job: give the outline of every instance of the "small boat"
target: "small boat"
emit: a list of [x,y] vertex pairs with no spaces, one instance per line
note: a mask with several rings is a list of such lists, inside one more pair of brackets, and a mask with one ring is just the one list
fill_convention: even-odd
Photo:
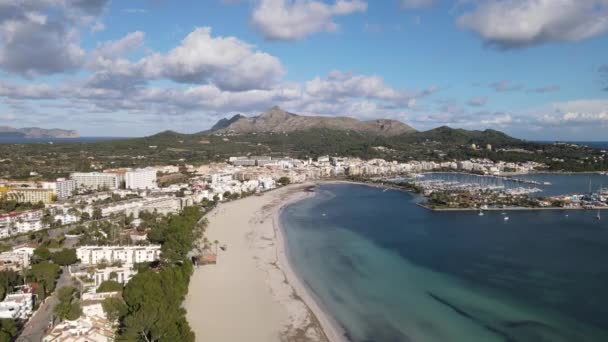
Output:
[[478,213],[479,216],[484,216],[484,215],[483,211],[479,211],[479,215]]
[[509,219],[509,218],[507,215],[505,218],[504,216],[504,221],[508,221]]
[[502,216],[506,215],[506,212],[502,212],[501,215],[504,215]]
[[600,211],[598,208],[597,217],[596,216],[597,220],[601,220],[601,216]]

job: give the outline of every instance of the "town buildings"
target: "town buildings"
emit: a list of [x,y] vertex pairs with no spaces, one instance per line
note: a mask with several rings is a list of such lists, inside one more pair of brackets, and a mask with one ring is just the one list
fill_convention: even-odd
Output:
[[41,202],[46,204],[54,201],[55,192],[53,189],[43,188],[31,188],[11,188],[7,194],[8,198],[24,203],[37,203]]
[[127,189],[135,189],[140,190],[149,189],[153,189],[157,188],[157,171],[152,168],[147,168],[145,169],[138,169],[127,171],[125,174],[125,185]]
[[113,190],[118,188],[121,183],[119,177],[116,173],[98,172],[90,172],[86,173],[78,172],[70,174],[70,178],[76,182],[79,188],[85,188],[94,190],[105,189]]
[[0,304],[0,319],[4,319],[23,320],[28,318],[31,314],[33,310],[34,298],[32,293],[26,292],[28,293],[22,293],[8,294]]
[[112,264],[117,262],[123,265],[131,265],[136,263],[151,262],[159,260],[161,251],[160,252],[161,245],[150,245],[148,246],[86,246],[78,247],[76,251],[78,259],[85,265],[94,265],[102,263]]
[[28,269],[31,262],[31,258],[33,254],[34,248],[24,246],[16,248],[10,251],[0,253],[0,271],[11,270],[17,272]]
[[73,196],[73,195],[77,189],[77,181],[73,179],[58,179],[55,186],[55,190],[56,196],[58,200],[64,200],[69,198]]
[[100,300],[91,300],[85,299],[86,294],[84,294],[82,304],[83,315],[77,319],[72,321],[66,320],[54,326],[51,330],[42,340],[44,342],[111,342],[115,341],[115,324],[107,318],[101,303],[102,299],[108,296],[99,296]]
[[13,235],[26,233],[43,229],[42,218],[43,214],[41,210],[36,210],[38,211],[15,212],[3,215],[0,215],[0,238],[5,238]]

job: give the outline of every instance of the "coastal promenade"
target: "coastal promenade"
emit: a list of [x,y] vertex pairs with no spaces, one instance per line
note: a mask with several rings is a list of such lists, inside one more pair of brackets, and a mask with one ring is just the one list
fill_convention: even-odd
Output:
[[308,195],[304,190],[312,184],[302,184],[289,186],[256,196],[221,204],[207,215],[209,223],[206,235],[210,241],[218,241],[220,245],[226,245],[226,251],[219,250],[217,264],[197,267],[191,279],[188,294],[185,303],[187,318],[199,341],[245,341],[256,342],[291,341],[341,341],[339,330],[321,310],[305,287],[299,280],[290,266],[286,256],[286,246],[277,221],[280,209],[291,201],[301,199]]

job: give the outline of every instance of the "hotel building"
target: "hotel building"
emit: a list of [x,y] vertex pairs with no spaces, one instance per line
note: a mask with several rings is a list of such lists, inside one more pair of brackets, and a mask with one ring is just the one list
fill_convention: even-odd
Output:
[[126,188],[129,189],[143,190],[144,189],[153,189],[157,188],[157,170],[150,168],[145,169],[138,169],[125,172],[125,180]]
[[107,188],[111,190],[117,189],[120,185],[120,180],[118,175],[113,173],[88,172],[90,173],[73,173],[69,176],[72,180],[76,181],[78,187],[82,187],[90,189],[96,189]]
[[56,183],[55,190],[56,195],[58,200],[64,200],[70,198],[74,193],[77,189],[77,184],[76,180],[72,179],[58,179]]
[[13,188],[8,191],[8,197],[22,203],[35,203],[42,202],[46,204],[53,202],[53,200],[56,192],[52,189],[36,188]]

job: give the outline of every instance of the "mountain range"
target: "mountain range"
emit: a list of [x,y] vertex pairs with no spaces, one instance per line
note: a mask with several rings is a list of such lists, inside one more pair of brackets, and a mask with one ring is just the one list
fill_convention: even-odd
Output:
[[16,128],[8,126],[0,126],[0,138],[4,137],[17,138],[33,139],[40,138],[75,138],[79,137],[78,132],[73,130],[68,130],[53,128],[55,129],[47,129],[36,127]]
[[236,115],[229,119],[222,119],[212,127],[210,131],[216,133],[230,133],[234,134],[257,133],[286,133],[316,129],[324,129],[345,131],[349,131],[386,137],[402,135],[416,132],[416,130],[406,124],[396,120],[382,119],[363,121],[348,117],[303,116],[287,112],[278,107],[274,107],[269,110],[255,117],[247,117],[240,115]]
[[314,132],[318,133],[322,131],[340,133],[342,137],[350,132],[358,135],[360,139],[364,138],[369,139],[373,138],[402,143],[422,143],[430,141],[446,144],[466,144],[470,143],[500,145],[517,145],[523,142],[519,139],[511,137],[504,133],[493,129],[488,129],[481,131],[460,129],[443,126],[425,131],[418,131],[410,126],[397,120],[381,119],[363,121],[348,117],[331,117],[299,115],[287,112],[276,106],[257,116],[249,117],[238,114],[229,119],[225,118],[218,121],[210,130],[201,132],[195,135],[215,134],[220,135],[227,134],[238,135],[271,133],[298,133],[299,136],[303,134],[312,138]]

